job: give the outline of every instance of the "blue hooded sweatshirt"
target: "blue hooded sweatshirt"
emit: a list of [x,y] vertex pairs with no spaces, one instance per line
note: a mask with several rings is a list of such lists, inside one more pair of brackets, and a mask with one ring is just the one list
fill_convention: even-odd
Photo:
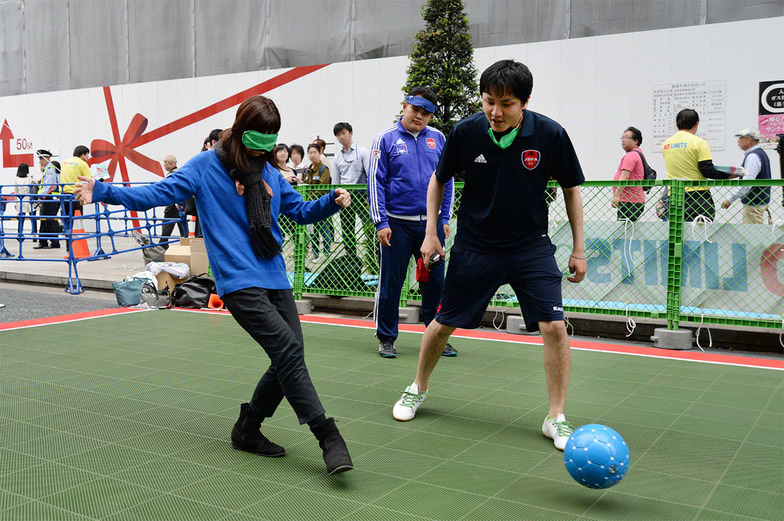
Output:
[[[263,259],[251,246],[245,196],[239,196],[228,170],[213,150],[200,153],[175,172],[155,184],[133,187],[123,187],[98,183],[94,184],[93,201],[124,206],[129,209],[141,211],[183,201],[194,195],[210,264],[220,296],[250,287],[270,289],[291,289],[284,260],[280,254],[270,259]],[[280,213],[300,224],[308,224],[322,220],[339,211],[340,207],[335,201],[336,193],[332,191],[317,200],[305,202],[276,169],[267,165],[262,176],[274,193],[271,202],[272,232],[278,243],[282,245],[282,235],[276,219]]]

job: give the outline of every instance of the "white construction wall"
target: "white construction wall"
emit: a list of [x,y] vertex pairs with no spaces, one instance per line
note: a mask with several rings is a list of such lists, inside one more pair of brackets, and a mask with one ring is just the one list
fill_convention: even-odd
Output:
[[[619,137],[629,124],[640,128],[644,137],[643,149],[653,167],[663,176],[665,170],[660,153],[652,145],[653,85],[679,82],[721,80],[726,81],[725,137],[724,150],[713,151],[715,164],[740,164],[742,155],[732,134],[741,128],[757,125],[758,82],[784,79],[784,61],[780,54],[780,39],[784,29],[784,17],[477,49],[474,58],[479,72],[498,59],[512,58],[527,64],[534,74],[534,88],[529,108],[554,118],[568,130],[589,180],[612,179],[622,154]],[[368,148],[375,134],[392,123],[400,107],[407,57],[397,57],[332,64],[265,93],[277,103],[283,119],[280,142],[306,144],[317,136],[333,142],[332,127],[337,121],[349,121],[354,127],[355,141]],[[102,87],[0,98],[0,122],[6,120],[15,137],[8,145],[11,155],[47,148],[64,160],[78,144],[90,145],[95,138],[115,143]],[[287,71],[283,69],[114,86],[110,87],[121,140],[136,112],[148,119],[147,133]],[[136,148],[139,152],[159,162],[167,154],[175,154],[181,165],[199,151],[204,138],[212,128],[225,128],[232,123],[236,106]],[[158,177],[127,160],[130,181],[152,181]],[[0,159],[0,184],[13,184],[16,169],[6,157]],[[772,162],[777,165],[776,152],[769,151]],[[118,168],[114,180],[121,180]]]

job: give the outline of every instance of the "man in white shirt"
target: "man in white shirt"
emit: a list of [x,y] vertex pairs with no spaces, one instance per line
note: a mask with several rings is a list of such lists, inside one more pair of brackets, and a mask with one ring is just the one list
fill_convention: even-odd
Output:
[[[353,128],[349,122],[338,122],[332,130],[340,146],[334,157],[333,183],[338,185],[357,184],[366,184],[369,167],[369,153],[367,149],[353,143]],[[361,224],[366,238],[366,246],[369,252],[374,240],[375,231],[367,211],[359,205],[353,205],[340,213],[341,226],[344,250],[347,255],[357,255],[356,222],[356,216],[359,215]],[[360,201],[366,189],[363,187],[361,193],[352,194]],[[372,262],[370,262],[368,267],[372,267]]]
[[[746,172],[744,179],[771,179],[770,161],[765,151],[759,145],[761,135],[757,128],[745,128],[735,135],[738,139],[738,145],[745,153],[742,165]],[[764,215],[770,202],[771,186],[740,186],[735,189],[730,197],[722,202],[722,208],[726,209],[730,207],[733,202],[739,199],[743,205],[742,222],[746,224],[764,224]]]

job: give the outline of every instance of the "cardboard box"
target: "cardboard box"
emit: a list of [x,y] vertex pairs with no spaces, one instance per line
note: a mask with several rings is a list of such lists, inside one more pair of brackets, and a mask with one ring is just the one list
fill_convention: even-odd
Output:
[[200,275],[207,272],[209,268],[209,263],[203,239],[196,238],[190,239],[181,239],[180,243],[176,245],[171,245],[165,254],[164,259],[167,262],[184,263],[188,265],[190,269],[190,276]]
[[170,293],[173,291],[175,286],[183,282],[188,279],[179,279],[175,278],[170,274],[166,272],[160,272],[156,277],[158,284],[158,290],[161,291],[168,286]]
[[189,265],[191,269],[191,275],[199,275],[208,272],[209,266],[209,261],[207,256],[206,247],[202,238],[193,238],[189,240],[190,250],[190,261]]
[[182,263],[189,264],[190,258],[190,246],[170,245],[166,251],[163,259],[167,262]]

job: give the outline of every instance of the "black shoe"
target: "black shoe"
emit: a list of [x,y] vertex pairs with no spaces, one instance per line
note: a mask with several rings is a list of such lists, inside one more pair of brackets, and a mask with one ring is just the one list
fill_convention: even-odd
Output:
[[40,243],[38,244],[31,249],[38,250],[43,249],[47,249],[51,248],[46,244],[44,243]]
[[395,344],[393,340],[383,340],[379,345],[378,351],[380,356],[384,358],[396,358],[396,351]]
[[285,449],[266,438],[259,430],[262,420],[261,416],[251,410],[248,403],[242,403],[240,415],[232,430],[231,436],[232,446],[235,449],[254,453],[267,457],[280,457],[285,455]]
[[60,244],[58,243],[53,243],[48,247],[51,249],[58,249],[60,248]]
[[442,353],[442,356],[449,357],[454,357],[458,355],[458,352],[451,344],[447,343]]
[[314,427],[311,427],[311,431],[318,440],[323,453],[323,458],[326,464],[328,476],[344,472],[353,469],[354,467],[345,442],[338,429],[333,418],[329,418],[324,422]]

